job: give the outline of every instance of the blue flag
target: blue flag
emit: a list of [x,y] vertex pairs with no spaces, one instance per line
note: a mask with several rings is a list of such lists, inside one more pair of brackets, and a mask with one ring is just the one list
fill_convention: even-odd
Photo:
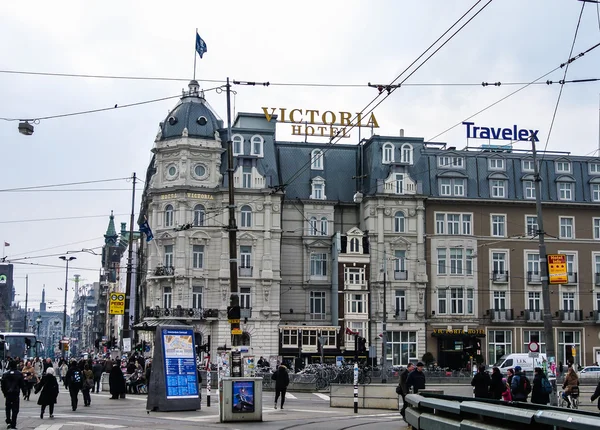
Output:
[[196,33],[196,50],[200,57],[201,58],[202,58],[204,53],[207,52],[207,46],[204,40],[200,37],[198,33]]
[[139,231],[145,234],[146,236],[146,241],[149,242],[154,238],[153,234],[147,220],[146,220],[140,225],[139,226]]

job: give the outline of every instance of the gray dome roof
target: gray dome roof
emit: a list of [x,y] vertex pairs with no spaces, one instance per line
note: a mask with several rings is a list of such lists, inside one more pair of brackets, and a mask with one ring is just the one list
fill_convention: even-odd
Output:
[[164,140],[177,137],[181,137],[185,128],[188,130],[188,136],[211,139],[215,139],[215,132],[222,128],[222,123],[208,105],[203,97],[203,94],[198,92],[198,83],[195,81],[191,81],[189,86],[190,92],[185,92],[180,101],[161,124],[161,136],[160,140]]

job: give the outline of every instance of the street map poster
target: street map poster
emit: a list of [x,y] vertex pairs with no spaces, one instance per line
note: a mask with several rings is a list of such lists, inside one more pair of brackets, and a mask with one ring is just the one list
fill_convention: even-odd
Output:
[[194,342],[193,329],[183,329],[177,330],[165,329],[162,331],[163,341],[163,347],[165,366],[166,394],[168,399],[198,398],[198,386],[197,371],[194,353]]

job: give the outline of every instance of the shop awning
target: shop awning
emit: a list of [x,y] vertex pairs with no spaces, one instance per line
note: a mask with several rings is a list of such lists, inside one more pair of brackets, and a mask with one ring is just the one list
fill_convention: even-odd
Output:
[[132,329],[142,331],[155,331],[158,326],[165,325],[182,325],[186,326],[189,325],[185,321],[173,319],[146,319],[143,321],[133,325]]

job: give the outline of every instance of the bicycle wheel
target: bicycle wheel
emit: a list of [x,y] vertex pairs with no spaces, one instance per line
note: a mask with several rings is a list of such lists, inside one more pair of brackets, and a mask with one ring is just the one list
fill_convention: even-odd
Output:
[[325,389],[328,385],[328,381],[324,378],[320,377],[318,377],[315,382],[316,388],[317,390],[321,390]]
[[572,398],[571,401],[572,407],[570,408],[574,409],[578,409],[579,403],[579,402],[578,398]]

